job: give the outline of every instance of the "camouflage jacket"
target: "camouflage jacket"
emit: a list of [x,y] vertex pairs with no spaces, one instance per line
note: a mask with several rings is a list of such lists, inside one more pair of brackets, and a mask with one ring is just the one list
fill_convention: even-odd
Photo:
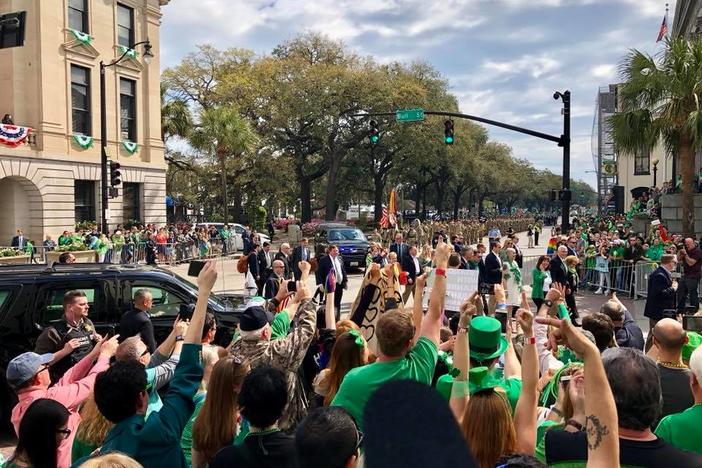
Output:
[[288,405],[279,423],[281,429],[286,430],[295,426],[306,415],[308,406],[308,400],[298,373],[300,367],[316,331],[316,311],[314,303],[309,299],[302,302],[293,321],[295,325],[286,337],[271,341],[240,339],[232,345],[231,354],[248,360],[252,368],[263,365],[269,365],[283,371],[286,376],[288,391]]

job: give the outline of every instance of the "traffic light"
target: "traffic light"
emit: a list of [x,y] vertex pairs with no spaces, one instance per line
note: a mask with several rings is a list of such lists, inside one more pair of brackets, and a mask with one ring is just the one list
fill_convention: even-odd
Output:
[[378,122],[374,120],[370,120],[370,129],[369,136],[371,144],[374,145],[378,144],[379,140],[379,133]]
[[109,160],[110,182],[111,186],[115,187],[120,185],[122,181],[121,180],[121,174],[120,170],[121,166],[118,162],[110,161]]
[[553,202],[557,200],[558,195],[558,191],[554,189],[550,190],[550,201]]
[[559,191],[558,198],[561,201],[571,201],[571,191],[568,189],[563,189]]
[[453,120],[446,120],[445,123],[445,144],[450,145],[454,143],[454,124]]

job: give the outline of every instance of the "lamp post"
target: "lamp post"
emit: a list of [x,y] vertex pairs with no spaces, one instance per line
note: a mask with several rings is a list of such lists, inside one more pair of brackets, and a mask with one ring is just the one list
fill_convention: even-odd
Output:
[[652,162],[653,166],[653,187],[657,187],[657,166],[659,162],[659,160],[658,159],[654,159]]
[[149,39],[139,42],[130,47],[118,58],[107,64],[100,60],[100,112],[101,134],[101,233],[107,234],[108,228],[106,212],[108,205],[108,162],[106,149],[107,145],[106,87],[105,74],[106,68],[114,66],[121,62],[127,55],[130,51],[135,49],[138,45],[144,45],[144,61],[148,65],[154,56],[151,51],[152,47]]

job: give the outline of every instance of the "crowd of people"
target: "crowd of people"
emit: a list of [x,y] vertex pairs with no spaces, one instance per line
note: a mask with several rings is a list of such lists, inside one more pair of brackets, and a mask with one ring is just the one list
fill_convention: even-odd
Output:
[[[123,316],[119,336],[102,337],[93,329],[86,297],[78,291],[65,294],[63,321],[43,330],[35,350],[12,359],[6,377],[20,399],[11,416],[20,442],[6,467],[81,466],[306,467],[310,468],[447,466],[504,467],[581,466],[702,467],[702,434],[695,426],[702,401],[702,337],[686,330],[669,309],[696,307],[689,290],[678,303],[686,274],[700,273],[702,254],[693,239],[675,239],[658,229],[664,247],[659,269],[652,276],[646,314],[651,320],[648,340],[616,293],[609,294],[599,311],[580,317],[575,293],[582,283],[580,266],[590,246],[610,248],[633,234],[615,220],[579,220],[563,235],[556,229],[539,245],[544,251],[526,285],[519,231],[542,233],[540,220],[525,219],[523,224],[485,225],[486,241],[461,231],[461,223],[425,223],[374,238],[361,285],[347,318],[341,316],[340,304],[349,279],[338,246],[332,245],[317,259],[306,238],[293,248],[285,243],[274,253],[271,244],[250,239],[244,261],[247,277],[253,278],[252,293],[230,343],[223,347],[212,345],[218,322],[207,310],[207,300],[218,275],[212,261],[197,276],[198,298],[191,315],[177,319],[170,335],[161,343],[156,342],[148,313],[152,300],[148,289],[135,292],[134,308]],[[453,269],[476,271],[478,289],[453,310],[447,307],[447,290]],[[678,262],[686,264],[678,287],[670,274]],[[667,253],[665,243],[682,241],[682,251]],[[635,235],[627,250],[646,254]]]

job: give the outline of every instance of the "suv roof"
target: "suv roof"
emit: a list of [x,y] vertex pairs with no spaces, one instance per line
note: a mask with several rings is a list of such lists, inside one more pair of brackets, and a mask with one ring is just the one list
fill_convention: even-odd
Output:
[[317,226],[318,230],[320,228],[330,229],[328,228],[357,228],[354,226],[338,222],[326,222],[325,223],[321,223]]
[[158,267],[147,265],[124,264],[124,265],[113,264],[85,263],[63,264],[55,263],[52,265],[33,265],[29,264],[13,265],[6,265],[0,266],[0,278],[9,275],[15,276],[19,274],[26,273],[36,274],[41,273],[74,272],[79,272],[84,273],[110,271],[115,272],[157,270],[164,273],[173,274],[169,271]]

